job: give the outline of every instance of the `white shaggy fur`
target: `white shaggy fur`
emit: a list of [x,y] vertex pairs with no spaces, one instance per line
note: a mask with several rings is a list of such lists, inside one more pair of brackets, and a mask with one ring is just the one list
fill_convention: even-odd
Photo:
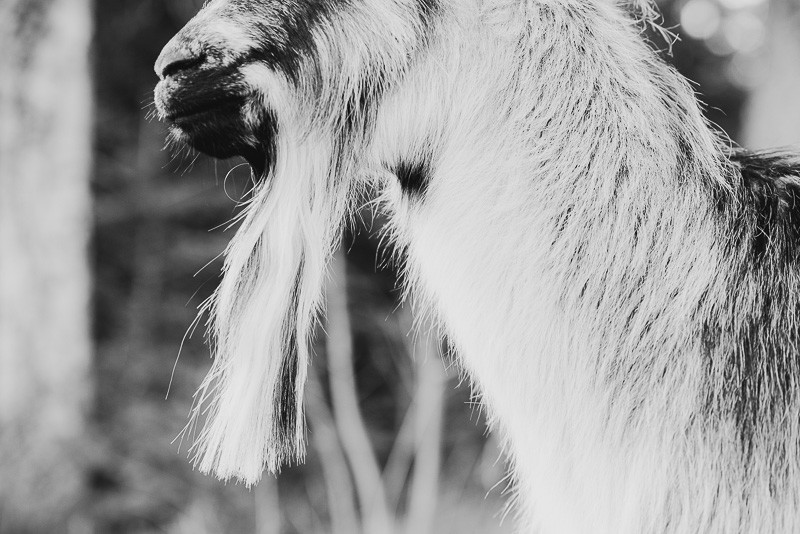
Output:
[[[300,414],[309,336],[320,298],[325,267],[347,209],[365,185],[378,185],[392,218],[392,236],[406,254],[408,288],[441,323],[489,412],[494,430],[503,434],[517,488],[521,530],[546,533],[737,532],[800,532],[800,479],[797,472],[800,411],[794,396],[755,431],[748,463],[733,419],[713,413],[709,400],[729,386],[723,360],[710,357],[703,328],[708,322],[737,325],[739,312],[758,305],[762,282],[741,272],[746,253],[723,245],[740,223],[721,217],[715,196],[731,195],[742,178],[728,159],[729,150],[703,120],[690,86],[643,43],[639,25],[619,6],[603,0],[455,0],[439,2],[436,24],[421,29],[412,0],[360,0],[342,8],[313,29],[315,57],[303,64],[297,86],[262,66],[246,66],[245,78],[278,118],[277,162],[270,176],[258,185],[226,258],[225,279],[211,305],[216,361],[199,397],[198,412],[210,407],[209,420],[196,445],[201,470],[254,483],[265,466],[273,472],[302,450],[302,423],[289,443],[275,435],[274,398],[287,341],[287,313],[300,341],[296,409]],[[227,2],[216,0],[198,18],[198,38],[226,44],[215,25],[247,26],[249,14],[225,11]],[[423,196],[407,195],[390,170],[397,161],[427,160],[431,179]],[[383,89],[378,109],[343,108],[366,87]],[[292,288],[300,277],[298,308],[291,310]],[[237,31],[233,47],[245,48],[247,32]],[[797,325],[792,311],[784,324]]]

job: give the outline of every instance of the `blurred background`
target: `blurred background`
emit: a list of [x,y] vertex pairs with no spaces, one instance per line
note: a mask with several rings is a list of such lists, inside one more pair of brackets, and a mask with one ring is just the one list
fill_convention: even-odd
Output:
[[[410,310],[399,306],[396,272],[379,244],[380,217],[348,233],[345,255],[337,256],[330,296],[330,337],[318,335],[307,395],[308,455],[305,465],[286,468],[278,480],[267,478],[255,489],[221,483],[192,471],[185,444],[176,439],[185,423],[194,392],[211,364],[201,328],[184,338],[200,303],[212,293],[219,279],[220,254],[233,234],[225,229],[249,180],[249,170],[238,161],[222,162],[164,150],[164,125],[147,119],[156,78],[151,67],[162,46],[201,7],[201,0],[0,0],[0,533],[167,533],[171,534],[373,532],[510,533],[513,517],[502,521],[508,496],[504,462],[464,379],[440,357],[441,345],[424,334],[413,336]],[[666,27],[681,37],[671,48],[655,33],[650,41],[696,85],[709,119],[745,148],[800,146],[800,0],[664,0],[659,5]]]

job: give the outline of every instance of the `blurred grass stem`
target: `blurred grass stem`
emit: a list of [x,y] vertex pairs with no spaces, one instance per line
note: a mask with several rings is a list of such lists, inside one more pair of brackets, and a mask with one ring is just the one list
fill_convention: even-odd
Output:
[[362,523],[365,533],[393,533],[393,522],[389,513],[379,465],[359,409],[353,365],[353,355],[350,318],[348,308],[346,260],[342,251],[335,254],[331,264],[331,282],[328,287],[327,330],[327,349],[329,365],[329,375],[334,417],[344,451],[351,468],[361,509]]

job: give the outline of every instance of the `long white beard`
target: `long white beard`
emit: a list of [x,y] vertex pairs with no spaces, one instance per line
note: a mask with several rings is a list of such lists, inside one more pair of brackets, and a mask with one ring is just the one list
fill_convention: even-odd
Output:
[[[242,215],[243,223],[225,253],[224,277],[216,293],[203,308],[210,312],[209,329],[214,357],[213,366],[196,395],[189,430],[205,415],[204,425],[193,446],[194,461],[202,472],[212,472],[222,479],[238,478],[248,486],[258,482],[265,467],[274,473],[285,463],[302,460],[304,455],[304,425],[302,403],[309,354],[308,341],[318,314],[325,271],[331,251],[338,241],[347,187],[330,187],[330,148],[307,137],[302,138],[284,130],[278,138],[274,173],[257,185],[252,198]],[[332,190],[344,191],[345,195],[336,196]]]

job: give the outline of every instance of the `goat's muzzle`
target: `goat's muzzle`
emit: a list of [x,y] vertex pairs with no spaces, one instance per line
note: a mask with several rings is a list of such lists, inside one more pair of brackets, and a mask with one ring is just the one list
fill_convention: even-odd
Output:
[[270,163],[275,124],[261,101],[245,83],[240,69],[244,62],[224,62],[212,51],[205,51],[174,40],[164,48],[156,63],[155,69],[160,81],[155,90],[155,102],[160,118],[168,122],[173,138],[215,158],[245,157],[258,173],[263,175]]

